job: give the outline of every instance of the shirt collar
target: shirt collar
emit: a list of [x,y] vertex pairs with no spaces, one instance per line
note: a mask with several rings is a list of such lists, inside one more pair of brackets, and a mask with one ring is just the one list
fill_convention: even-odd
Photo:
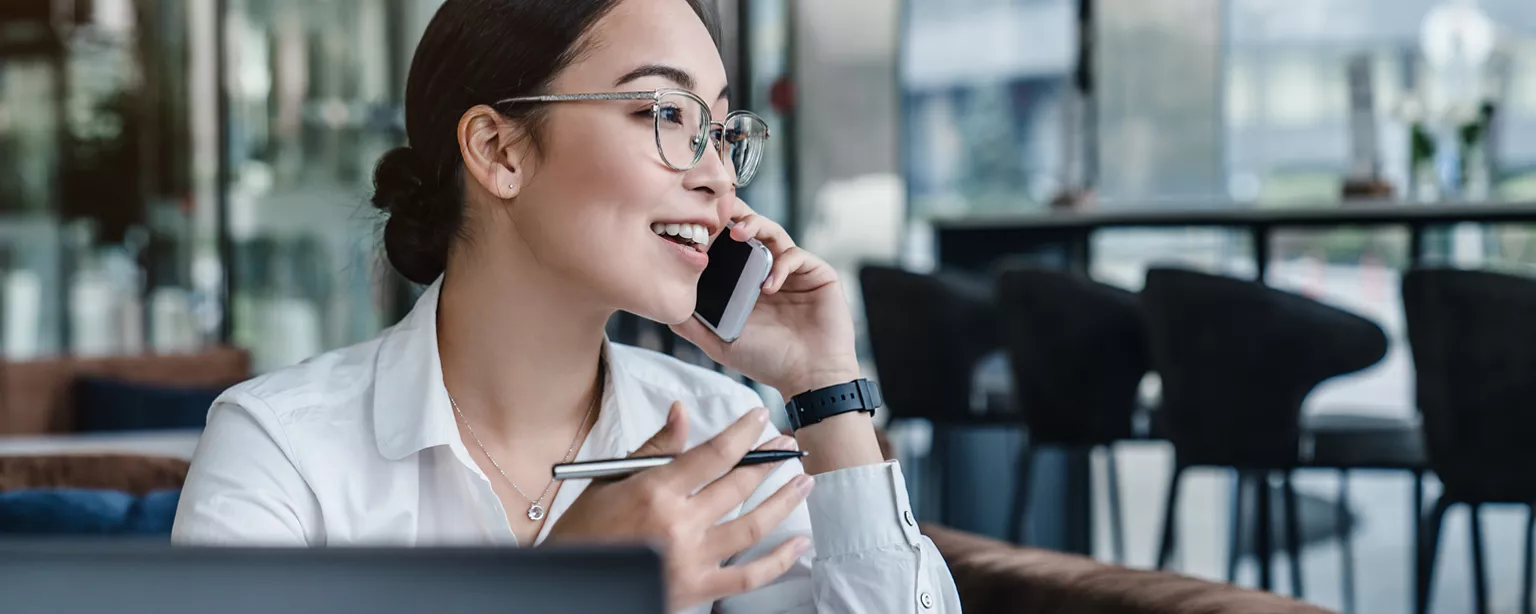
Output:
[[[428,448],[445,445],[460,451],[463,446],[443,379],[436,329],[438,305],[442,281],[441,275],[420,297],[409,314],[384,334],[375,365],[373,411],[376,442],[380,453],[389,460],[398,460]],[[650,433],[640,433],[632,422],[637,418],[623,405],[630,385],[620,352],[615,352],[612,344],[605,336],[603,353],[607,358],[608,371],[600,415],[581,448],[593,457],[626,454],[649,438]]]
[[438,278],[420,297],[410,313],[384,334],[375,365],[373,409],[375,433],[379,450],[387,459],[397,460],[429,447],[450,444],[459,434],[451,414],[452,410],[443,381],[436,331],[436,316],[442,278]]

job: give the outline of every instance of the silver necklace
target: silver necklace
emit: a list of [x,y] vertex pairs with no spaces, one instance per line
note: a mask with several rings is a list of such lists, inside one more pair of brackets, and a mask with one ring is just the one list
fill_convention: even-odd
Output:
[[[545,517],[546,511],[543,502],[556,481],[552,478],[538,498],[534,500],[521,490],[506,473],[484,445],[455,400],[450,392],[448,396],[451,405],[471,436],[477,446],[511,487],[530,504],[526,514],[531,521],[539,521]],[[570,461],[582,434],[596,409],[599,406],[603,391],[605,365],[599,364],[598,385],[588,412],[579,426],[566,454],[562,459],[562,464]]]

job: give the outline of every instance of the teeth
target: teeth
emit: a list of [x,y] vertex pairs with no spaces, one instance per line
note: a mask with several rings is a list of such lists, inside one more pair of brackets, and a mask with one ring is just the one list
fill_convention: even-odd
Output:
[[663,236],[675,236],[702,246],[707,245],[709,241],[708,229],[698,224],[665,224],[660,222],[651,224],[651,229],[655,234]]

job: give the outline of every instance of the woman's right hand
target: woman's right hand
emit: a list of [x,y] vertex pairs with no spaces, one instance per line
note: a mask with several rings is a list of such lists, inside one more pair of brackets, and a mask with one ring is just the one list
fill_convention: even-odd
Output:
[[[613,481],[594,480],[556,522],[547,539],[548,543],[647,543],[660,547],[664,555],[669,611],[676,611],[759,588],[783,575],[811,545],[807,536],[794,537],[758,559],[728,567],[721,563],[760,542],[803,501],[813,485],[810,475],[799,475],[750,512],[723,524],[718,521],[749,498],[777,464],[734,467],[760,436],[767,422],[767,410],[757,407],[710,440],[684,452],[688,423],[682,403],[672,404],[665,426],[632,456],[678,455],[674,462]],[[795,449],[794,439],[781,435],[758,449]]]

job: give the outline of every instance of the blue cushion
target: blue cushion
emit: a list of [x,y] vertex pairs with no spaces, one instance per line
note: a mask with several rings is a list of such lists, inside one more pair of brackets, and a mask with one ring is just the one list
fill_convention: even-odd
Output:
[[78,379],[74,385],[74,401],[78,431],[160,430],[169,429],[201,428],[205,425],[207,413],[213,402],[223,391],[223,387],[197,388],[172,387],[142,384],[109,379],[88,377]]
[[134,509],[135,513],[130,515],[128,521],[128,529],[133,533],[169,534],[174,521],[181,491],[176,489],[151,492],[140,498],[139,503]]
[[113,490],[75,489],[38,489],[0,493],[0,534],[23,535],[147,535],[170,534],[180,490],[156,491],[140,496]]

